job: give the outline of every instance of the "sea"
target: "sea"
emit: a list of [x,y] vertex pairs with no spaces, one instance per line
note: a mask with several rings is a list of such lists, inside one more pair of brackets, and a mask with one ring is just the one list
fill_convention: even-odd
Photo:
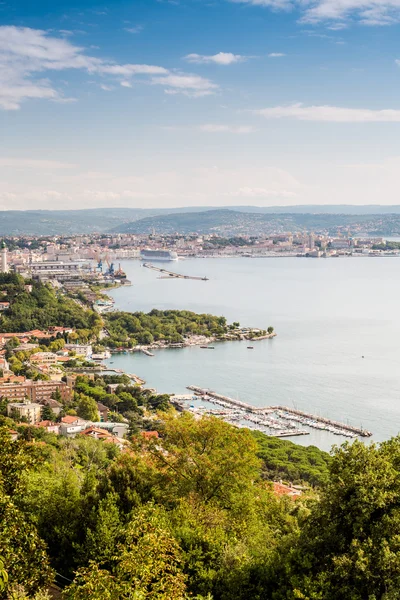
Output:
[[[138,353],[113,355],[108,364],[139,376],[160,393],[185,394],[190,383],[259,406],[284,405],[373,431],[373,436],[366,441],[382,441],[398,434],[400,427],[400,257],[370,257],[364,256],[321,259],[289,257],[254,258],[206,258],[188,259],[159,265],[175,272],[208,278],[208,281],[160,278],[160,273],[144,268],[137,259],[120,263],[132,285],[112,290],[109,294],[115,299],[115,309],[147,312],[153,309],[182,309],[225,316],[229,322],[239,321],[241,325],[266,329],[270,324],[278,334],[275,338],[252,343],[254,350],[248,349],[249,342],[230,342],[214,343],[214,351],[193,347],[178,349],[154,350],[154,358]],[[302,445],[315,445],[325,450],[346,440],[325,431],[312,430],[311,435],[287,438]]]

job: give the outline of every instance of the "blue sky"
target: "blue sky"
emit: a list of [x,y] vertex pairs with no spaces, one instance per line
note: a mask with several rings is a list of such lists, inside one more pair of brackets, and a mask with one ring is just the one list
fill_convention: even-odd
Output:
[[400,157],[400,0],[116,0],[106,3],[74,1],[0,1],[0,208],[70,208],[108,206],[191,206],[399,203]]

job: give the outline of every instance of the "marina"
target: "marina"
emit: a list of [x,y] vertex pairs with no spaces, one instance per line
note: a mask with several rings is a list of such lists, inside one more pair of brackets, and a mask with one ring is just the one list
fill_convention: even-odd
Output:
[[[222,395],[216,392],[193,385],[189,385],[188,389],[194,392],[196,396],[228,409],[224,420],[240,422],[244,420],[251,423],[261,430],[268,428],[274,431],[271,435],[287,436],[296,435],[305,435],[309,433],[304,427],[321,430],[349,438],[373,436],[371,432],[361,427],[357,427],[306,412],[284,406],[277,406],[257,407],[245,402]],[[215,414],[215,411],[209,411],[210,414]]]

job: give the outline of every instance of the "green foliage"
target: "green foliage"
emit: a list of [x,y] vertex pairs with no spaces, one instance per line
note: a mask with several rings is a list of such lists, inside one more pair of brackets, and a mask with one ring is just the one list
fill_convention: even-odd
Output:
[[90,421],[97,422],[99,419],[99,414],[96,401],[92,398],[83,394],[80,394],[78,403],[77,404],[77,412],[78,416],[85,420]]
[[[66,599],[94,598],[156,600],[198,598],[218,600],[400,600],[400,437],[378,445],[365,445],[357,441],[335,449],[332,458],[313,447],[305,448],[243,429],[235,428],[211,416],[196,420],[191,414],[164,413],[148,419],[148,427],[157,427],[161,436],[147,440],[140,435],[134,436],[128,452],[118,452],[114,445],[82,436],[64,440],[35,427],[18,428],[26,438],[44,443],[12,442],[4,427],[0,430],[0,556],[6,576],[0,566],[1,600],[17,585],[27,597],[33,598],[51,578],[48,559],[58,573],[75,580],[66,592]],[[295,501],[274,496],[268,480],[282,477],[319,486]],[[152,395],[127,384],[116,389],[117,405],[136,399],[137,409],[126,414],[146,422],[140,411]],[[77,383],[107,394],[104,376],[90,383],[81,377]]]
[[349,600],[377,599],[393,600],[399,598],[400,582],[400,475],[400,438],[395,438],[378,446],[373,444],[367,446],[358,441],[335,449],[331,466],[329,481],[322,491],[320,500],[305,521],[295,545],[287,551],[285,572],[281,574],[280,591],[276,598],[303,598],[331,600]]
[[34,467],[35,459],[25,442],[19,441],[12,441],[5,428],[0,428],[0,555],[6,569],[6,576],[1,576],[3,592],[0,589],[0,598],[8,597],[7,592],[15,586],[20,586],[29,594],[33,594],[42,589],[52,580],[52,572],[49,566],[44,543],[39,537],[37,530],[29,521],[18,505],[26,491],[24,479],[28,469]]
[[248,430],[233,428],[225,422],[206,416],[197,421],[191,413],[182,413],[178,418],[173,415],[165,415],[162,448],[154,447],[151,451],[156,460],[162,474],[164,493],[174,498],[184,497],[193,493],[205,502],[215,501],[227,506],[232,502],[235,495],[243,493],[252,483],[259,471],[260,463],[255,455],[257,447]]
[[113,312],[105,316],[106,325],[111,337],[102,341],[113,347],[131,347],[137,344],[150,344],[154,341],[162,340],[171,343],[178,343],[183,341],[184,337],[193,334],[209,336],[214,335],[222,335],[228,331],[225,317],[217,317],[207,314],[197,314],[190,311],[168,310],[162,311],[154,309],[148,314],[140,312],[131,313],[121,312]]
[[[10,303],[10,308],[4,312],[0,325],[0,332],[22,332],[37,329],[46,329],[51,326],[58,326],[73,327],[80,330],[88,330],[96,333],[101,328],[101,319],[96,313],[84,309],[71,299],[64,295],[55,291],[51,286],[36,282],[32,283],[33,288],[31,293],[25,290],[25,280],[18,275],[2,274],[2,279],[7,282],[0,281],[1,289],[6,291],[6,298]],[[62,341],[58,340],[53,342],[55,348],[60,349]]]
[[180,551],[177,543],[170,532],[167,521],[160,509],[150,506],[142,509],[135,515],[126,527],[124,544],[119,545],[110,570],[99,568],[97,561],[90,564],[89,569],[79,570],[75,581],[66,592],[65,596],[67,600],[86,600],[87,596],[100,600],[105,598],[127,600],[131,598],[139,600],[184,600],[185,594],[185,578],[180,568]]
[[44,420],[48,420],[53,422],[56,420],[56,416],[50,406],[43,406],[41,412],[41,419]]
[[[125,375],[107,376],[109,375],[97,376],[94,381],[90,379],[85,375],[77,377],[75,384],[75,391],[79,394],[91,398],[97,402],[101,402],[110,409],[117,410],[119,414],[127,417],[133,413],[137,416],[142,416],[142,406],[151,412],[160,411],[167,411],[170,407],[169,396],[165,394],[158,395],[137,385],[132,385],[130,378]],[[108,393],[106,389],[109,383],[119,384],[114,393]]]
[[313,446],[304,447],[289,441],[267,436],[261,432],[253,431],[252,435],[258,444],[258,456],[263,460],[263,473],[265,478],[269,480],[278,480],[282,479],[296,484],[303,483],[307,483],[313,486],[319,486],[326,482],[328,478],[331,457],[326,453]]

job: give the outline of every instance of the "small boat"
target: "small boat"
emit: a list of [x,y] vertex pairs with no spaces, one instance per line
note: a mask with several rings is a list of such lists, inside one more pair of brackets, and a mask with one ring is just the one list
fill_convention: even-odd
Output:
[[248,346],[247,349],[254,349],[254,347],[252,346]]
[[114,362],[112,361],[110,361],[110,364],[114,364]]
[[208,349],[214,349],[214,347],[212,346],[207,346]]
[[200,348],[207,349],[208,347],[209,346],[203,345],[201,345]]

